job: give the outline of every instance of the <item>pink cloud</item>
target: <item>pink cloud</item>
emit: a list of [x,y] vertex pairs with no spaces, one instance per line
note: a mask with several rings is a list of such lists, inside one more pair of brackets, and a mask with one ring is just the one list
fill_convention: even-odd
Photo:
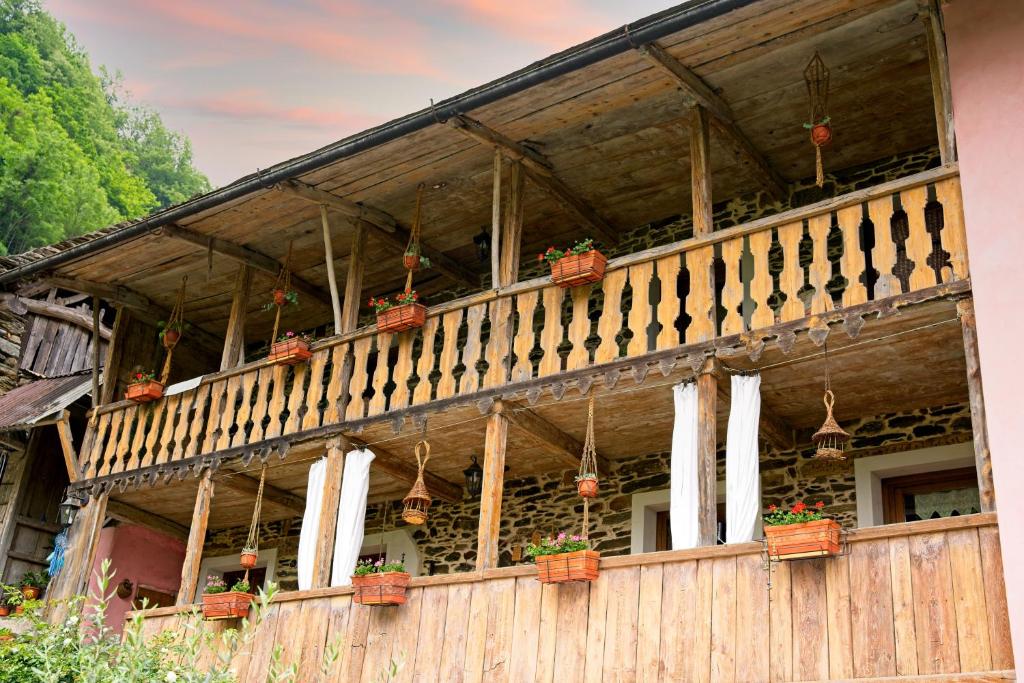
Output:
[[364,114],[338,110],[327,110],[304,106],[284,107],[271,104],[262,92],[246,89],[228,92],[212,97],[176,99],[167,99],[160,103],[164,106],[177,108],[198,114],[238,120],[255,121],[288,126],[329,130],[339,135],[345,132],[366,128],[380,122],[379,118]]
[[577,0],[519,0],[512,2],[505,0],[441,0],[444,4],[456,11],[464,20],[498,32],[512,39],[539,44],[551,50],[560,50],[593,37],[611,28],[606,20]]

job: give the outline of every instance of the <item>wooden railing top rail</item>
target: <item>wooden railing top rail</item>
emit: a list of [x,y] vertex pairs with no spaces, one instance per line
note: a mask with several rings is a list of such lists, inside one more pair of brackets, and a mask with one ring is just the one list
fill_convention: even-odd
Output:
[[[954,530],[993,526],[997,524],[997,513],[992,512],[854,529],[849,530],[847,537],[849,544],[891,538],[901,538]],[[601,569],[640,566],[703,559],[710,559],[758,554],[763,551],[762,542],[756,542],[711,546],[688,549],[606,557],[600,560]],[[471,572],[416,577],[411,580],[410,586],[424,586],[462,584],[498,579],[531,576],[536,572],[532,565],[519,565]],[[335,587],[279,593],[275,598],[275,603],[305,600],[353,593],[351,586]],[[143,617],[152,618],[188,612],[192,606],[173,606],[142,611]],[[126,618],[131,618],[134,612],[128,612]]]
[[[609,260],[606,271],[614,271],[674,254],[693,250],[762,231],[865,202],[869,200],[958,176],[958,165],[953,163],[801,207],[764,217],[701,237],[696,237],[632,253]],[[543,276],[520,282],[502,289],[492,289],[429,307],[427,317],[437,317],[456,310],[545,288],[551,284],[549,277]],[[311,346],[314,351],[327,348],[376,334],[376,324],[371,324],[351,332],[320,340]],[[199,386],[254,371],[273,364],[266,358],[243,365],[203,376]],[[93,411],[97,416],[135,405],[130,401],[120,401],[100,406]]]

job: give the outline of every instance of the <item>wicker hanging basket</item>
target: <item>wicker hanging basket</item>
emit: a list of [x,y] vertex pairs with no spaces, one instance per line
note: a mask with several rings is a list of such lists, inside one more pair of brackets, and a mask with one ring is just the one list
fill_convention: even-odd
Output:
[[[430,444],[425,440],[417,443],[415,449],[418,466],[418,473],[416,481],[403,501],[404,507],[402,514],[402,519],[409,524],[418,525],[424,524],[428,517],[428,513],[432,500],[424,481],[424,468],[430,456]],[[421,458],[421,448],[425,451],[425,455]]]
[[819,430],[812,437],[812,442],[817,446],[814,458],[830,460],[845,460],[846,456],[844,452],[845,444],[850,440],[850,434],[841,428],[833,416],[833,409],[835,398],[832,390],[826,390],[823,400],[827,411],[826,419]]

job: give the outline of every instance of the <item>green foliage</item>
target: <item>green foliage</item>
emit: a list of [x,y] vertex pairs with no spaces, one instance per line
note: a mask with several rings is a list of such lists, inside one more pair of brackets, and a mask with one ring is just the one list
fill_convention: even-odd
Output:
[[231,592],[238,592],[249,593],[251,590],[250,584],[247,580],[241,579],[234,583],[231,587]]
[[545,555],[551,555],[586,550],[589,546],[588,541],[579,535],[569,535],[564,532],[560,532],[555,538],[550,536],[542,539],[539,545],[528,544],[526,550],[527,556],[534,557]]
[[23,604],[24,600],[24,597],[19,587],[14,585],[5,585],[7,584],[1,586],[3,603],[11,607],[16,607]]
[[36,0],[0,0],[0,253],[21,251],[139,216],[210,189],[207,179],[193,168],[189,140],[166,129],[156,112],[129,104],[116,77],[98,78],[92,71],[87,55],[60,23],[44,11]]
[[48,584],[50,579],[48,572],[42,570],[38,571],[30,571],[25,573],[22,577],[19,585],[23,587],[33,587],[41,589],[45,588]]
[[406,572],[403,562],[396,562],[386,563],[383,559],[379,559],[375,562],[368,560],[362,560],[358,562],[354,572],[354,576],[363,576],[375,573],[400,572]]
[[819,500],[813,508],[808,506],[803,502],[798,502],[789,510],[770,504],[768,514],[763,516],[763,523],[767,526],[777,526],[801,523],[820,520],[826,518],[822,512],[825,503]]

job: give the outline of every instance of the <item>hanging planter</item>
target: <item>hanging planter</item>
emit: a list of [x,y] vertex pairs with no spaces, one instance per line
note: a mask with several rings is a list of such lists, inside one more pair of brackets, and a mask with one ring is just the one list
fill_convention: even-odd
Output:
[[827,388],[824,398],[824,403],[826,407],[826,418],[820,429],[812,437],[812,442],[816,445],[815,458],[830,460],[845,460],[846,456],[844,452],[845,444],[850,440],[850,434],[841,428],[833,416],[834,395],[831,390]]
[[422,254],[418,243],[410,243],[403,255],[403,265],[406,270],[411,271],[418,271],[422,268],[429,268],[433,265],[428,258]]
[[552,282],[562,288],[568,288],[596,282],[603,279],[608,259],[600,252],[594,248],[592,239],[588,238],[578,242],[566,251],[559,250],[550,246],[545,253],[539,255],[538,260],[547,261],[550,265]]
[[155,375],[151,372],[144,372],[140,371],[135,373],[131,382],[128,386],[126,391],[125,398],[138,403],[144,403],[154,401],[159,399],[163,396],[164,384],[155,379]]
[[833,138],[833,133],[828,112],[828,95],[830,79],[830,72],[816,51],[812,58],[805,68],[803,75],[810,103],[810,122],[804,124],[804,128],[809,131],[811,141],[815,148],[816,160],[816,184],[819,188],[824,186],[824,173],[822,153],[822,148],[830,144]]
[[[415,483],[403,501],[404,508],[402,514],[402,519],[411,525],[421,525],[425,523],[428,517],[428,513],[432,500],[424,481],[424,468],[430,457],[430,444],[424,440],[417,443],[415,447],[415,454],[418,465],[418,473]],[[421,458],[421,448],[425,449],[425,457]]]
[[180,319],[168,323],[161,320],[158,324],[159,329],[160,327],[159,337],[163,346],[168,350],[173,349],[179,341],[186,326],[187,325]]
[[378,332],[396,333],[424,326],[426,318],[426,307],[418,303],[418,293],[413,290],[409,289],[395,296],[394,302],[385,297],[375,297],[370,299],[368,304],[376,310]]
[[214,576],[209,576],[202,598],[202,608],[203,618],[207,620],[246,618],[255,596],[250,591],[249,581],[244,579],[236,582],[229,591],[222,578]]
[[256,548],[246,547],[242,549],[240,556],[240,566],[247,570],[252,569],[257,565],[258,554]]
[[365,559],[359,562],[352,577],[353,592],[353,601],[358,604],[373,606],[401,605],[406,602],[406,589],[412,576],[405,571],[404,564],[400,562],[387,563],[379,558],[375,563]]
[[312,354],[309,348],[310,339],[303,335],[298,335],[292,331],[288,331],[279,337],[272,345],[267,359],[278,365],[295,365],[299,363],[308,361]]
[[788,512],[773,505],[769,507],[769,513],[764,516],[764,525],[765,539],[770,560],[789,560],[832,556],[840,553],[841,527],[836,521],[824,517],[822,510],[824,503],[819,501],[812,509],[802,502],[797,503]]
[[584,498],[593,499],[598,497],[599,482],[596,474],[590,473],[577,475],[575,479],[579,495]]
[[586,530],[589,520],[589,499],[597,498],[599,486],[597,471],[597,456],[594,432],[594,395],[592,394],[588,403],[588,412],[586,434],[579,470],[575,478],[578,493],[585,501],[584,514],[584,530]]
[[556,537],[549,537],[541,540],[539,544],[529,544],[526,549],[527,555],[534,558],[538,570],[537,577],[541,583],[558,583],[584,581],[593,581],[598,577],[600,553],[590,549],[588,540],[580,535],[570,536],[563,532]]

